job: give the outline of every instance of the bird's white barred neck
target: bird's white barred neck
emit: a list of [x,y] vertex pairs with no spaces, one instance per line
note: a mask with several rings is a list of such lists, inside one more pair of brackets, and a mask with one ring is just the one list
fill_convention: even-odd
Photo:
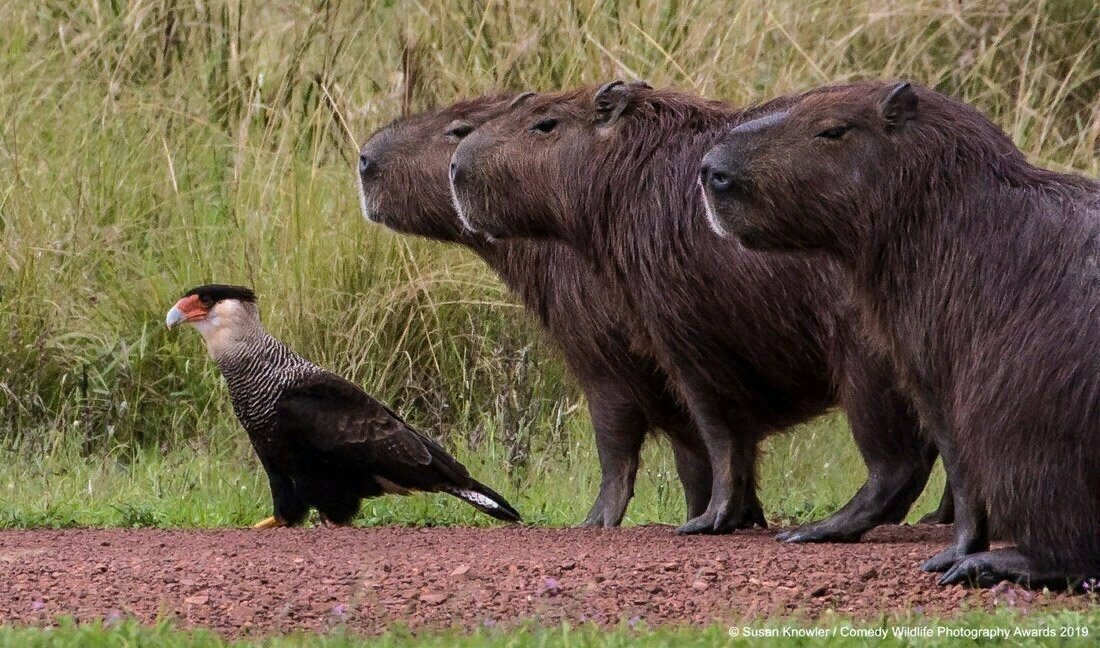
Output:
[[215,358],[226,381],[235,412],[244,427],[252,434],[264,434],[273,422],[277,403],[284,392],[308,377],[323,371],[320,367],[301,357],[258,326],[250,335],[237,339],[234,345]]
[[300,356],[267,332],[262,326],[256,304],[233,299],[219,301],[204,318],[194,323],[195,328],[202,334],[209,353],[218,365],[226,381],[235,412],[243,425],[250,434],[263,434],[272,424],[277,403],[284,391],[307,377],[323,370]]

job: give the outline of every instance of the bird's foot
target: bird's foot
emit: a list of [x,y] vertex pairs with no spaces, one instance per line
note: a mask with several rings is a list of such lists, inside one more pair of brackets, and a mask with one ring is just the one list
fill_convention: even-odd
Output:
[[255,529],[264,529],[284,527],[289,526],[287,522],[275,516],[271,516],[260,521],[251,526]]
[[319,525],[325,528],[329,528],[352,527],[353,525],[350,520],[343,522],[337,522],[332,520],[323,514],[318,514]]

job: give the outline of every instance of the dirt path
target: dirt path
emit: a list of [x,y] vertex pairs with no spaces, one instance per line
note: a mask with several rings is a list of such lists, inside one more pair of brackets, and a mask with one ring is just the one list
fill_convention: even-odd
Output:
[[749,532],[723,537],[679,537],[668,526],[605,531],[537,528],[408,528],[178,531],[158,530],[41,530],[0,532],[0,622],[45,623],[62,614],[88,621],[126,614],[147,622],[170,616],[180,625],[199,625],[230,633],[264,633],[301,628],[323,629],[344,623],[359,632],[379,632],[397,621],[411,627],[471,627],[535,618],[550,625],[564,620],[614,623],[639,617],[651,625],[670,622],[713,623],[771,614],[800,614],[814,618],[829,610],[861,617],[914,609],[949,615],[968,609],[998,605],[1084,606],[1088,600],[1005,588],[990,593],[940,587],[914,566],[948,541],[948,527],[887,527],[871,533],[863,544],[790,546],[774,541],[771,532]]

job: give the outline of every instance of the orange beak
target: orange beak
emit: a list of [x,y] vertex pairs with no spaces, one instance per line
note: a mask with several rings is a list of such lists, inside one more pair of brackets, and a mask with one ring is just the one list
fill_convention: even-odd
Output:
[[166,319],[166,325],[170,329],[181,323],[198,321],[203,319],[208,315],[208,311],[202,304],[197,295],[190,295],[179,300],[168,312]]

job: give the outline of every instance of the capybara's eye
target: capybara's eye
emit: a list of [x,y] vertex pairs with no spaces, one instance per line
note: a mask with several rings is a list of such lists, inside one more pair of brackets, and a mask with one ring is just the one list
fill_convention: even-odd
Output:
[[470,134],[474,130],[473,126],[467,123],[457,123],[450,126],[445,133],[447,136],[461,139]]
[[553,118],[545,118],[534,124],[531,128],[536,131],[544,133],[548,133],[554,130],[558,123],[558,120]]
[[849,124],[844,124],[831,127],[823,130],[816,135],[816,137],[837,140],[844,136],[851,128]]

